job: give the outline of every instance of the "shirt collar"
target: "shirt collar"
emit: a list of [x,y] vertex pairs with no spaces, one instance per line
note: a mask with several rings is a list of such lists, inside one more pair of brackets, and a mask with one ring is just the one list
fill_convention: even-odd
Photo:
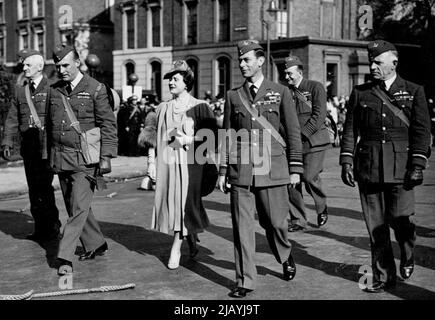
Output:
[[72,90],[76,87],[83,77],[83,74],[80,72],[79,72],[74,80],[70,82],[71,88]]
[[30,81],[34,83],[34,86],[36,89],[42,80],[43,78],[43,75],[39,75],[37,78],[33,79],[29,79]]
[[397,74],[396,74],[391,78],[389,79],[384,81],[387,92],[391,87],[391,86],[394,82],[397,77]]
[[294,87],[299,88],[300,85],[303,79],[303,77],[301,77],[299,81],[297,81],[299,82],[294,85],[296,86]]
[[258,90],[260,87],[264,79],[264,77],[262,74],[259,79],[255,82],[253,83],[249,83],[249,87],[252,87],[250,86],[255,85],[256,89]]

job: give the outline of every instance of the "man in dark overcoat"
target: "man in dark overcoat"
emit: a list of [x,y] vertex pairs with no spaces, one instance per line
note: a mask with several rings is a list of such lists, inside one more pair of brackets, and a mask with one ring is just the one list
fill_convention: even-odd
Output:
[[303,154],[304,172],[302,176],[302,181],[294,188],[289,186],[290,214],[289,232],[301,230],[306,227],[307,221],[302,191],[302,182],[305,184],[305,189],[313,198],[317,215],[317,223],[319,227],[325,225],[328,219],[327,202],[327,198],[322,186],[320,174],[323,170],[323,164],[326,152],[331,146],[329,135],[325,122],[327,114],[326,103],[326,93],[325,89],[321,83],[316,81],[305,79],[303,76],[303,65],[300,59],[296,56],[291,55],[285,59],[285,72],[287,81],[295,103],[299,121],[301,128],[301,137],[303,145]]
[[[288,88],[265,79],[262,73],[262,66],[265,62],[264,49],[253,39],[238,42],[239,67],[245,80],[242,86],[228,91],[226,97],[223,126],[229,138],[229,143],[224,147],[218,182],[219,188],[225,192],[230,184],[231,209],[233,229],[237,285],[229,295],[237,298],[244,297],[256,288],[255,245],[255,212],[257,212],[260,224],[265,230],[269,245],[276,259],[283,267],[283,278],[288,281],[295,277],[296,267],[291,254],[291,244],[288,238],[288,224],[287,220],[289,207],[287,185],[300,183],[300,175],[303,170],[300,130],[295,107]],[[270,126],[267,130],[263,124],[265,119]],[[271,134],[274,130],[278,135]]]
[[[117,156],[117,133],[115,116],[110,106],[105,86],[88,75],[81,73],[79,69],[80,61],[77,51],[71,46],[57,46],[52,53],[60,80],[51,86],[48,119],[48,135],[50,143],[49,158],[52,169],[58,174],[61,188],[69,218],[65,226],[57,255],[59,265],[57,274],[61,275],[72,272],[72,262],[79,239],[86,252],[80,256],[79,261],[93,259],[98,255],[103,255],[107,250],[107,244],[92,211],[91,204],[98,177],[111,171],[111,159]],[[62,97],[68,102],[80,126],[81,131],[85,132],[96,127],[100,128],[101,138],[100,161],[96,164],[86,164],[80,141],[80,136],[73,126],[66,110],[66,105]]]
[[373,283],[366,286],[365,290],[369,292],[381,292],[396,285],[396,267],[390,237],[390,226],[394,230],[395,236],[400,248],[400,274],[404,280],[410,277],[414,269],[414,252],[416,237],[415,225],[411,218],[414,214],[414,187],[423,183],[423,171],[427,164],[430,140],[430,120],[424,91],[421,86],[403,79],[397,74],[398,54],[394,45],[381,39],[367,43],[372,81],[354,87],[350,97],[341,146],[340,161],[342,168],[342,179],[345,184],[354,187],[356,179],[358,184],[363,213],[370,238],[372,258]]
[[[2,143],[2,155],[6,160],[10,159],[14,136],[19,132],[21,139],[20,153],[23,159],[30,201],[30,211],[34,220],[34,231],[25,238],[42,243],[55,239],[59,236],[60,223],[58,210],[55,203],[54,189],[52,185],[54,175],[48,164],[46,148],[45,124],[47,97],[49,86],[47,78],[43,76],[44,59],[41,53],[35,50],[23,50],[18,53],[23,66],[24,77],[28,80],[22,85],[18,83],[15,87],[15,93],[12,99],[5,125],[5,133]],[[33,104],[36,115],[32,112],[29,103]],[[25,96],[28,89],[28,97]]]

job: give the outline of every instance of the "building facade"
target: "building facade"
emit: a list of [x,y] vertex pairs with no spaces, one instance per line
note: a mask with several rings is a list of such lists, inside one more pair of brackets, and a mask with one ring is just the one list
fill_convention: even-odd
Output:
[[81,67],[84,72],[88,71],[84,62],[88,54],[96,54],[100,60],[100,64],[93,73],[101,80],[112,84],[113,78],[112,68],[113,64],[112,54],[114,41],[113,8],[114,0],[0,0],[0,63],[6,69],[16,74],[21,73],[17,61],[17,52],[23,49],[36,49],[42,52],[46,61],[46,73],[49,78],[55,77],[53,60],[51,56],[53,47],[60,43],[75,45],[83,62]]
[[283,66],[285,57],[290,53],[300,56],[305,66],[305,76],[325,84],[329,95],[347,95],[354,84],[363,82],[369,71],[367,57],[365,50],[365,42],[357,40],[358,34],[357,25],[358,11],[357,0],[178,0],[115,0],[115,45],[113,65],[115,90],[129,84],[129,75],[134,72],[138,77],[137,85],[147,90],[153,91],[163,100],[171,98],[166,83],[162,79],[162,75],[170,69],[172,61],[178,59],[186,59],[193,70],[197,80],[193,92],[194,96],[202,98],[206,91],[211,91],[213,96],[223,96],[227,90],[242,83],[242,78],[239,71],[236,47],[237,41],[245,39],[258,39],[266,50],[270,45],[270,66],[265,69],[271,79],[276,81],[283,80]]

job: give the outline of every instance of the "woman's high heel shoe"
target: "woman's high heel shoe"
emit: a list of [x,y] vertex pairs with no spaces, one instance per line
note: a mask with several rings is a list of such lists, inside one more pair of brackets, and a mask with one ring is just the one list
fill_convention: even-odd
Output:
[[197,247],[197,242],[199,242],[199,240],[196,233],[192,233],[187,236],[187,241],[189,246],[190,254],[190,258],[193,258],[198,254],[199,250]]
[[180,252],[173,254],[171,252],[171,255],[169,259],[167,267],[171,270],[174,270],[178,268],[179,266],[181,256],[181,252]]

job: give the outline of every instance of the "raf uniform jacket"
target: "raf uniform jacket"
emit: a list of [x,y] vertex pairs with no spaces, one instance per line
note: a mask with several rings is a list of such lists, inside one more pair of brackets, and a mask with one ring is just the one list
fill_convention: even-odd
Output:
[[85,75],[69,95],[66,90],[66,82],[59,81],[52,85],[50,91],[49,116],[47,122],[47,127],[50,144],[50,154],[49,152],[50,165],[55,172],[68,171],[82,171],[84,168],[84,159],[80,151],[80,139],[78,134],[71,125],[71,122],[65,110],[62,100],[61,95],[66,96],[79,123],[82,131],[86,131],[96,127],[100,127],[101,133],[101,146],[100,157],[114,158],[117,154],[117,133],[115,116],[110,106],[105,86],[101,84],[96,80],[87,75]]
[[[15,94],[13,99],[12,99],[5,125],[4,138],[1,145],[6,145],[12,148],[13,146],[13,139],[16,133],[19,131],[21,135],[21,155],[25,158],[33,157],[42,158],[48,158],[45,151],[45,139],[43,130],[39,130],[34,127],[29,106],[26,99],[25,90],[27,83],[22,85],[18,83],[15,87]],[[31,93],[31,97],[42,126],[45,128],[46,105],[47,95],[49,84],[48,80],[44,77],[39,84],[33,93]]]
[[[325,150],[331,147],[328,130],[325,125],[325,121],[327,113],[326,104],[326,92],[321,83],[313,80],[302,79],[302,80],[298,88],[290,88],[293,94],[293,98],[295,103],[301,130],[304,153],[320,151]],[[296,94],[296,90],[304,97],[308,103],[304,102],[301,97]]]
[[[224,114],[223,127],[228,133],[231,128],[236,132],[248,132],[248,139],[242,134],[242,139],[232,144],[228,144],[223,155],[225,161],[220,168],[220,174],[227,174],[229,184],[244,186],[251,186],[260,187],[289,184],[290,180],[290,173],[303,173],[302,148],[300,128],[295,107],[288,87],[264,79],[253,100],[250,94],[247,81],[239,88],[232,89],[227,92]],[[271,136],[269,146],[264,137],[264,132],[263,128],[244,106],[238,94],[239,89],[244,97],[254,108],[255,112],[268,120],[281,135],[288,146],[285,148]],[[264,152],[268,152],[270,156],[265,156],[261,161],[255,161],[253,154],[264,155]]]
[[397,76],[390,88],[388,95],[396,106],[404,111],[410,121],[409,128],[396,116],[390,110],[379,97],[374,94],[373,88],[378,85],[375,81],[356,86],[351,94],[349,102],[341,147],[340,164],[351,164],[354,168],[356,181],[367,183],[403,183],[406,171],[414,165],[425,167],[427,161],[430,139],[430,119],[423,87],[405,80]]

